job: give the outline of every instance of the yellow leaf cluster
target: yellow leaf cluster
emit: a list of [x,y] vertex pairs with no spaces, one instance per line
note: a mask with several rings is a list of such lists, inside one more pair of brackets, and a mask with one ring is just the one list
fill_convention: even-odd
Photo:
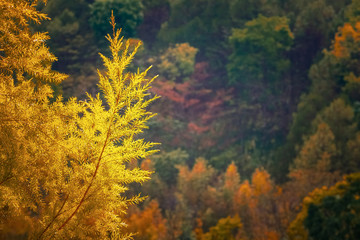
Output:
[[159,70],[168,80],[174,81],[180,78],[186,78],[190,76],[194,71],[195,59],[196,54],[199,50],[193,47],[192,47],[187,43],[183,43],[181,44],[177,44],[173,47],[169,47],[165,53],[160,57]]
[[122,219],[128,205],[143,200],[139,195],[129,199],[123,196],[129,183],[136,182],[142,183],[149,178],[150,172],[138,168],[128,169],[127,165],[129,161],[145,158],[154,152],[154,144],[135,137],[146,128],[146,121],[153,116],[146,108],[157,97],[151,97],[148,92],[152,79],[146,79],[146,72],[126,73],[126,68],[133,58],[139,45],[133,51],[129,51],[129,41],[124,44],[119,31],[115,31],[115,24],[113,20],[114,36],[107,35],[112,55],[110,59],[101,55],[106,69],[105,73],[99,72],[99,87],[104,95],[89,96],[87,101],[78,101],[75,97],[64,103],[60,96],[53,104],[48,99],[54,97],[49,83],[60,83],[66,76],[52,71],[50,63],[57,59],[49,52],[44,42],[48,37],[42,33],[32,34],[28,27],[28,20],[39,22],[47,17],[35,10],[36,1],[29,5],[28,1],[12,0],[0,0],[0,41],[1,45],[0,64],[0,239],[27,237],[31,239],[124,239],[131,236],[122,234],[125,225]]

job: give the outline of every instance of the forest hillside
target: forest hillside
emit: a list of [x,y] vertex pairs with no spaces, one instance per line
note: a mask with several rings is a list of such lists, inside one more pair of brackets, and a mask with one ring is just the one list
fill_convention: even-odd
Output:
[[[108,100],[107,90],[95,95],[106,87],[98,84],[98,75],[107,71],[108,63],[101,69],[103,59],[98,54],[111,55],[113,50],[104,36],[114,31],[109,22],[115,21],[127,43],[126,51],[138,51],[122,72],[137,72],[145,82],[150,80],[152,88],[144,87],[140,98],[134,97],[150,110],[146,113],[139,110],[139,128],[132,129],[137,135],[132,141],[136,142],[143,139],[160,144],[156,153],[152,143],[145,142],[143,154],[126,158],[128,171],[138,171],[140,179],[134,178],[122,193],[129,199],[139,194],[148,196],[140,203],[126,208],[126,215],[121,220],[130,236],[139,240],[284,240],[314,239],[319,240],[360,239],[360,0],[124,0],[48,0],[46,4],[36,1],[22,1],[36,3],[36,9],[51,18],[39,24],[30,23],[31,32],[39,31],[48,33],[47,45],[58,61],[52,63],[52,70],[69,75],[61,83],[51,82],[53,97],[62,96],[61,102],[89,99]],[[95,211],[94,216],[87,223],[97,225],[91,221],[104,213]],[[103,109],[107,111],[111,104],[105,103]]]

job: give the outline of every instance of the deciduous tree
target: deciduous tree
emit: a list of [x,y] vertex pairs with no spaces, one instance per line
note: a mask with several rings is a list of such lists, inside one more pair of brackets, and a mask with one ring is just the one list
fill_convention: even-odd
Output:
[[159,204],[154,200],[149,203],[149,205],[145,207],[143,211],[137,211],[132,213],[127,220],[128,226],[129,224],[128,230],[131,232],[136,233],[136,239],[141,240],[167,240],[167,224],[166,219],[164,219],[160,211]]

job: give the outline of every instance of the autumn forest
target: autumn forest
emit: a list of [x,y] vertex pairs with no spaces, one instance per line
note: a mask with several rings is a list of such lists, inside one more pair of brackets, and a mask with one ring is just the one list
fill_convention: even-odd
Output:
[[162,240],[360,240],[360,0],[74,0],[0,0],[0,239],[115,239]]

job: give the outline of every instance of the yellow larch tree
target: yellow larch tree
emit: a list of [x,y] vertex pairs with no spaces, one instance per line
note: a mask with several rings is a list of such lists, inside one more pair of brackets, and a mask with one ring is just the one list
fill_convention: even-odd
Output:
[[234,162],[232,162],[228,167],[225,174],[225,178],[224,189],[225,189],[231,193],[231,196],[235,193],[239,186],[240,182],[240,176],[238,172],[237,168]]
[[225,204],[227,209],[232,212],[234,209],[235,204],[234,203],[234,196],[235,196],[240,185],[240,175],[234,162],[232,162],[227,168],[225,173],[224,175],[223,196],[222,202]]
[[276,204],[276,200],[281,193],[280,189],[275,186],[266,170],[259,168],[261,169],[256,169],[252,175],[251,184],[247,179],[240,184],[233,201],[234,205],[234,211],[239,214],[240,217],[244,226],[245,231],[249,239],[280,239],[280,233],[278,224],[280,220],[276,219],[278,214]]
[[110,59],[102,55],[106,71],[99,71],[99,87],[103,94],[103,99],[99,94],[93,98],[90,94],[85,102],[73,98],[66,102],[59,96],[56,100],[50,101],[54,96],[50,84],[60,82],[67,77],[51,70],[51,63],[56,60],[45,45],[48,36],[43,33],[32,33],[28,25],[30,21],[38,23],[47,18],[44,14],[37,12],[35,6],[40,1],[12,0],[0,0],[0,239],[9,239],[17,237],[32,239],[129,239],[131,235],[122,233],[125,226],[123,218],[128,205],[142,200],[141,195],[128,198],[124,195],[129,183],[136,182],[142,183],[149,178],[150,172],[138,168],[128,169],[127,163],[135,159],[145,158],[154,152],[154,144],[135,137],[145,129],[147,120],[153,116],[146,108],[157,97],[151,97],[148,92],[152,79],[146,78],[146,72],[127,73],[126,68],[133,58],[139,45],[133,51],[129,51],[129,42],[124,43],[112,17],[113,35],[107,35],[112,55]]

